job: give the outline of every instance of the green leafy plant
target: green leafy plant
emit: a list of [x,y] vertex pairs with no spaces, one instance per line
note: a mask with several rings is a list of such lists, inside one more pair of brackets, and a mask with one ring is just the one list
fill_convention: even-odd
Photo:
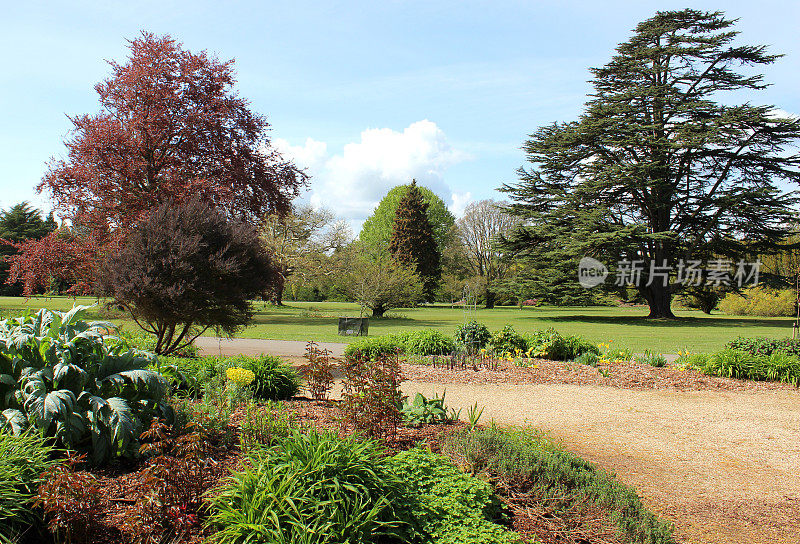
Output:
[[645,507],[633,489],[626,486],[598,467],[557,447],[541,435],[527,430],[506,430],[493,426],[472,432],[462,431],[448,436],[442,449],[457,465],[468,471],[494,480],[511,492],[523,492],[556,512],[586,505],[594,505],[610,510],[612,518],[630,542],[645,544],[674,544],[671,524],[659,519]]
[[535,331],[525,336],[528,351],[532,356],[555,360],[563,361],[572,360],[584,353],[599,353],[597,346],[585,340],[578,336],[563,336],[555,330],[551,328],[550,329]]
[[485,325],[474,320],[458,325],[455,331],[455,339],[458,344],[465,347],[470,353],[474,353],[485,347],[491,338],[491,334]]
[[415,355],[424,356],[450,354],[455,348],[455,344],[453,339],[436,330],[428,329],[409,331],[392,335],[402,347],[404,353],[410,355]]
[[786,337],[780,339],[764,337],[756,337],[750,338],[740,337],[728,343],[725,347],[731,349],[744,351],[756,355],[771,355],[772,353],[780,351],[790,355],[800,356],[800,339],[795,339]]
[[381,358],[395,357],[404,351],[404,347],[400,339],[393,335],[383,336],[359,339],[345,347],[344,354],[347,359],[365,359],[374,360]]
[[780,351],[776,351],[769,355],[754,355],[745,351],[730,349],[725,349],[707,357],[704,362],[698,362],[697,368],[705,374],[732,378],[767,381],[778,381],[798,386],[800,382],[800,358]]
[[524,352],[528,350],[528,344],[525,338],[516,332],[512,325],[505,325],[501,330],[495,333],[491,338],[489,343],[493,351],[498,354],[513,353],[517,353],[517,350]]
[[639,355],[635,357],[636,362],[642,364],[648,364],[654,367],[662,367],[666,366],[667,362],[665,357],[661,354],[656,353],[649,350],[645,350],[643,355]]
[[319,544],[371,542],[404,542],[411,526],[397,509],[405,490],[405,484],[393,471],[383,449],[377,442],[311,431],[307,434],[295,432],[272,448],[252,450],[251,459],[241,470],[235,471],[209,500],[211,514],[208,523],[217,530],[211,537],[212,542],[230,544],[257,542]]
[[238,366],[252,371],[255,375],[252,387],[255,398],[265,400],[286,400],[298,394],[301,382],[300,376],[294,368],[286,363],[279,357],[266,355],[255,357],[234,357],[229,362]]
[[105,341],[112,324],[100,322],[87,323],[79,318],[88,307],[77,307],[66,313],[43,309],[34,314],[0,321],[0,426],[16,435],[31,427],[69,449],[90,452],[93,463],[102,463],[113,457],[137,452],[139,432],[155,417],[172,419],[172,409],[166,401],[167,382],[160,374],[146,368],[152,361],[151,354],[127,348],[123,343]]
[[401,411],[404,423],[409,426],[414,427],[418,427],[424,425],[447,423],[451,422],[445,402],[445,393],[440,399],[437,394],[433,398],[429,399],[420,393],[416,393],[415,397],[411,403],[404,399]]
[[275,444],[279,440],[288,436],[293,429],[297,428],[297,423],[293,414],[280,402],[267,401],[264,405],[258,405],[252,402],[245,405],[244,416],[240,424],[239,438],[242,451],[248,451],[256,447],[264,446],[269,447]]
[[478,407],[478,403],[476,402],[467,410],[468,426],[468,430],[472,431],[476,429],[482,416],[485,407]]
[[581,354],[574,359],[576,363],[582,364],[594,367],[598,365],[599,359],[599,355],[596,353],[587,351]]
[[777,290],[758,286],[743,290],[739,293],[728,293],[719,303],[720,310],[729,315],[742,315],[772,317],[783,316],[794,316],[797,308],[794,290],[789,289]]
[[402,404],[402,394],[399,387],[402,378],[398,361],[394,356],[377,360],[347,359],[343,365],[342,397],[339,407],[339,417],[343,430],[353,429],[363,433],[369,437],[392,439],[396,436],[397,427],[402,420],[400,408]]
[[33,508],[32,501],[40,484],[44,482],[44,475],[59,462],[52,457],[52,450],[45,439],[31,432],[27,432],[17,436],[0,432],[0,542],[13,542],[27,533],[35,533],[35,528],[41,520]]

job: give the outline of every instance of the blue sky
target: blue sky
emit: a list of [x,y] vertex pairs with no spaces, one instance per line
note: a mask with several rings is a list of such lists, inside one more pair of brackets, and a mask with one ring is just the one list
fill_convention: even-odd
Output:
[[494,189],[515,178],[515,170],[524,162],[520,146],[528,134],[548,122],[574,119],[580,112],[588,90],[589,67],[607,63],[616,44],[627,39],[634,25],[661,9],[723,9],[729,17],[738,17],[742,42],[765,44],[786,56],[764,71],[772,87],[756,95],[738,97],[800,114],[800,40],[797,36],[800,2],[763,0],[758,2],[587,1],[561,2],[384,1],[380,2],[221,2],[160,0],[141,2],[14,2],[3,6],[0,40],[3,61],[0,79],[0,207],[26,199],[47,210],[48,200],[34,192],[48,158],[63,153],[62,140],[71,126],[65,115],[97,111],[97,100],[92,86],[109,74],[104,59],[124,59],[126,40],[143,30],[174,35],[190,50],[207,49],[223,59],[235,58],[239,93],[251,101],[253,109],[269,116],[276,143],[314,176],[307,200],[330,207],[357,227],[387,190],[413,176],[436,191],[457,214],[470,199],[501,198]]

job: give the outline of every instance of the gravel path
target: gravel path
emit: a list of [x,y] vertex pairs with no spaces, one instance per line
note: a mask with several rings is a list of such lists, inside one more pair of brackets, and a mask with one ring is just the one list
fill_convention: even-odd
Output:
[[[405,395],[421,392],[427,396],[446,390],[447,405],[465,411],[475,402],[485,407],[482,422],[496,421],[500,425],[529,425],[548,431],[569,450],[618,474],[622,481],[637,488],[646,503],[664,517],[675,521],[678,541],[686,543],[742,544],[761,543],[800,543],[800,392],[792,388],[738,391],[656,389],[636,390],[617,387],[572,384],[436,383],[421,380],[403,382]],[[224,353],[270,353],[296,359],[302,355],[304,343],[241,339],[219,343],[216,339],[197,339],[202,352],[210,354]],[[344,344],[322,345],[340,353]]]

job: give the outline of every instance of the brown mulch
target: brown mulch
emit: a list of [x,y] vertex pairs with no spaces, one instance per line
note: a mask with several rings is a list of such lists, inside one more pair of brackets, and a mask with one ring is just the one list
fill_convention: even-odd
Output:
[[507,361],[501,361],[497,370],[465,368],[449,369],[430,365],[410,364],[401,365],[405,380],[446,384],[453,383],[481,385],[486,384],[561,384],[602,386],[636,390],[670,389],[680,391],[753,391],[798,390],[795,386],[777,382],[765,382],[708,376],[691,369],[682,370],[673,364],[658,368],[646,364],[628,363],[615,363],[601,367],[609,372],[609,377],[604,377],[598,368],[578,363],[553,361],[541,359],[532,359],[531,367],[521,367]]
[[[555,513],[521,495],[504,497],[513,515],[512,528],[521,534],[525,542],[549,544],[618,544],[622,542],[615,537],[616,531],[607,514],[601,511],[587,509]],[[145,484],[147,461],[123,461],[109,467],[90,470],[96,479],[102,495],[101,511],[95,517],[96,526],[90,530],[89,541],[95,544],[122,544],[131,541],[123,534],[124,520],[134,512],[134,498],[140,495]],[[414,428],[400,427],[396,439],[387,443],[388,450],[396,452],[422,444],[436,452],[441,451],[441,445],[446,436],[464,426],[463,422],[453,424],[431,425]],[[303,399],[293,399],[284,404],[296,414],[298,423],[312,426],[320,430],[339,430],[336,403]],[[242,457],[238,446],[220,447],[211,454],[214,475],[209,488],[231,471],[239,468]],[[169,541],[178,544],[201,544],[209,535],[198,522],[189,532]],[[241,419],[234,416],[231,421]]]

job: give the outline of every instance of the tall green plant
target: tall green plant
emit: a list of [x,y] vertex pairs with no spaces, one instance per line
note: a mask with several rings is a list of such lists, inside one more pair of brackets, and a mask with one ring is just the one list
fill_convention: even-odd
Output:
[[66,313],[42,309],[35,314],[0,320],[0,428],[18,435],[31,427],[44,436],[51,437],[68,449],[89,452],[94,463],[101,463],[113,457],[134,452],[138,449],[138,435],[153,417],[171,419],[173,411],[165,401],[167,382],[159,373],[146,369],[152,358],[152,354],[128,348],[124,342],[108,341],[113,324],[101,322],[85,322],[81,318],[87,307],[79,306]]

